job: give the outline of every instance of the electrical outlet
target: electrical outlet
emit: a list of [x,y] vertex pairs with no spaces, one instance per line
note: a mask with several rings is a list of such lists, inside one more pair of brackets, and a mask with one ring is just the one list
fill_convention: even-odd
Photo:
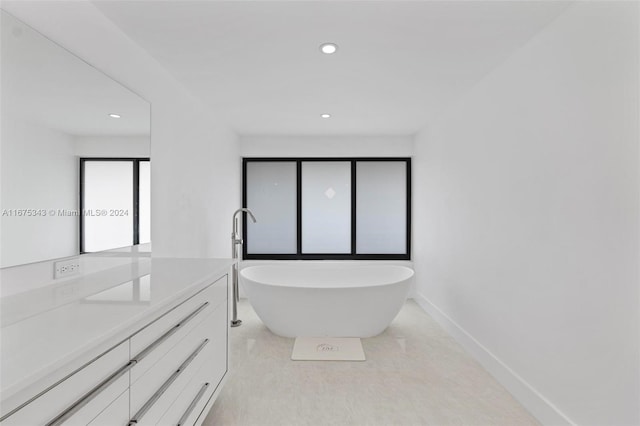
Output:
[[60,261],[54,263],[54,279],[58,279],[80,274],[80,263],[79,258],[74,258],[66,260]]

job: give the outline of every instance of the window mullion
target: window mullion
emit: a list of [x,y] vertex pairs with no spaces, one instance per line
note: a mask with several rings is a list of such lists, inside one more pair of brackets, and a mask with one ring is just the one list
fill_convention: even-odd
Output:
[[356,160],[351,160],[351,255],[356,255],[356,207],[357,209],[356,200]]
[[297,255],[300,256],[302,255],[302,160],[296,160],[296,180],[297,202],[296,209],[297,207]]
[[139,163],[140,160],[136,159],[132,160],[133,164],[133,230],[133,244],[138,246],[139,242],[139,176],[140,172]]

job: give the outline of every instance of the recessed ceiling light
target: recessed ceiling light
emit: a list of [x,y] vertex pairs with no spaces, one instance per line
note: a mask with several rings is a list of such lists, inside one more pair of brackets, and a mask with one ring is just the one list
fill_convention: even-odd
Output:
[[113,113],[112,113],[108,115],[110,116],[108,117],[115,118],[121,118],[121,115]]
[[326,119],[331,117],[331,115],[327,113],[323,113],[325,114],[321,114],[321,118],[322,118]]
[[320,49],[323,53],[328,54],[332,54],[336,52],[338,48],[338,45],[334,43],[323,43],[320,47]]

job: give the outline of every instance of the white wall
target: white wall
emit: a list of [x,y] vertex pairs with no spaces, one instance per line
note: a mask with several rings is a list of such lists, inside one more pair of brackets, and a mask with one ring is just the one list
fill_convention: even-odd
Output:
[[126,157],[139,158],[150,157],[150,138],[147,136],[75,136],[74,140],[76,156],[81,157]]
[[297,136],[290,136],[241,136],[240,141],[240,152],[243,157],[323,157],[410,157],[413,153],[413,136]]
[[152,185],[152,236],[154,256],[229,256],[229,225],[231,214],[240,205],[237,137],[232,131],[221,124],[208,108],[189,93],[145,51],[135,44],[88,1],[38,2],[3,1],[2,8],[33,27],[108,75],[128,87],[151,103],[152,113],[151,133]]
[[639,202],[638,3],[577,2],[475,87],[432,126],[417,136],[414,163],[414,242],[418,300],[545,424],[626,425],[640,424],[639,276],[638,271]]
[[[73,255],[78,253],[78,234],[77,217],[57,215],[58,210],[77,211],[78,199],[78,185],[77,162],[74,151],[74,142],[72,136],[36,123],[28,122],[11,114],[4,108],[2,112],[1,195],[1,224],[2,246],[0,267],[5,267],[48,259]],[[16,216],[15,210],[31,209],[39,212],[34,216]]]

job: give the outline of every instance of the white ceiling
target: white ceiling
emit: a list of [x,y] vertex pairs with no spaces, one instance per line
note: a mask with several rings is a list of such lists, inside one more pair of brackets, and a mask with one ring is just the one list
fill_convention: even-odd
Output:
[[[150,108],[148,102],[69,52],[2,10],[0,25],[0,35],[2,55],[1,76],[3,115],[15,117],[76,136],[110,135],[131,136],[148,135],[150,131]],[[121,114],[121,119],[109,118],[110,113]]]
[[[140,1],[96,0],[95,5],[134,41],[144,48],[190,90],[212,107],[220,117],[240,134],[414,134],[531,38],[568,6],[566,2],[410,1],[184,1],[148,0]],[[327,40],[340,45],[338,53],[329,56],[319,53],[319,45]],[[320,119],[320,113],[332,113],[331,119]]]

